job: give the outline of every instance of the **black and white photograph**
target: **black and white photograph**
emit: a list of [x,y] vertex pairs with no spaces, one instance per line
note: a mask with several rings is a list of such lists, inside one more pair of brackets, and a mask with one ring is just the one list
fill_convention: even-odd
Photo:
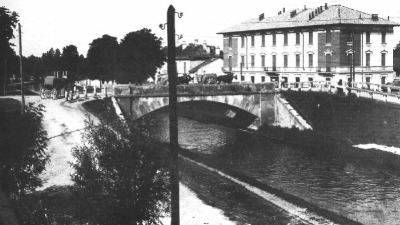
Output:
[[400,2],[393,0],[332,0],[232,1],[146,0],[0,0],[0,225],[400,225]]

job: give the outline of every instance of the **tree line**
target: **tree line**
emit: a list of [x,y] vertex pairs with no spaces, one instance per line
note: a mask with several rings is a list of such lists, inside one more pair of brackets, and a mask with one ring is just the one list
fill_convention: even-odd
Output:
[[[96,39],[91,42],[86,57],[78,52],[77,47],[71,44],[62,48],[61,50],[52,48],[39,57],[31,55],[22,59],[24,80],[42,81],[45,76],[53,75],[55,71],[63,72],[67,73],[68,81],[72,82],[83,79],[98,79],[102,81],[115,81],[119,83],[133,83],[140,84],[146,81],[150,77],[154,77],[158,68],[162,66],[166,60],[162,45],[162,39],[158,37],[149,29],[145,28],[127,34],[119,43],[117,38],[106,34]],[[5,79],[8,83],[15,77],[20,77],[19,66],[19,58],[12,47],[11,39],[15,38],[14,34],[18,21],[18,14],[10,11],[4,7],[0,7],[0,80],[2,84]]]

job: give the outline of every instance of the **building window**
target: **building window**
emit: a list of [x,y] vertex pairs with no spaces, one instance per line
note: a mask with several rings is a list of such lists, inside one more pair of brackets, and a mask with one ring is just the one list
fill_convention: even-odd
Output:
[[331,30],[326,30],[326,43],[331,43]]
[[276,55],[273,55],[272,58],[272,63],[273,71],[276,71]]
[[381,53],[381,66],[386,66],[386,53]]
[[228,61],[229,71],[232,71],[232,56],[229,56]]
[[241,65],[243,68],[245,61],[245,57],[243,56],[241,56]]
[[308,57],[309,61],[308,59],[309,63],[309,66],[310,68],[313,67],[313,54],[309,54]]
[[353,64],[353,55],[354,54],[350,53],[348,55],[348,64],[350,67],[351,68]]
[[370,53],[366,53],[366,66],[369,67],[370,67]]
[[296,66],[297,68],[300,67],[300,54],[296,54]]
[[265,55],[261,55],[261,66],[264,67],[265,67]]
[[300,45],[300,33],[298,32],[296,32],[296,45]]
[[241,47],[244,48],[245,46],[245,37],[243,36],[241,36]]
[[241,81],[245,81],[245,76],[243,75],[241,75]]
[[255,43],[255,37],[253,36],[251,36],[251,47],[254,47]]
[[264,47],[265,47],[265,34],[262,34],[261,39],[262,37],[262,41],[261,46]]
[[288,33],[286,32],[282,33],[284,34],[284,45],[287,46],[288,44]]
[[353,40],[353,34],[352,33],[348,33],[347,36],[347,40],[348,44],[350,41],[352,44]]
[[368,30],[366,33],[366,43],[370,43],[370,33]]
[[382,44],[386,44],[386,32],[382,32]]
[[288,55],[284,55],[284,67],[287,68],[288,66]]
[[228,42],[228,47],[232,47],[232,37],[229,37]]
[[313,33],[311,30],[309,33],[309,45],[313,45]]
[[332,55],[328,54],[326,56],[326,72],[331,72],[331,56]]
[[262,76],[261,78],[261,82],[265,82],[265,76]]
[[273,33],[272,36],[272,45],[275,46],[276,46],[276,33]]
[[255,65],[255,56],[253,55],[251,55],[251,66],[254,67]]

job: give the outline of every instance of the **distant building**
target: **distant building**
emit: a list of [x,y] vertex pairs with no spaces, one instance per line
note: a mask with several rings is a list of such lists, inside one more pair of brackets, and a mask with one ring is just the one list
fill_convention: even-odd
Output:
[[275,17],[264,17],[263,13],[259,17],[228,28],[218,33],[223,35],[224,69],[238,75],[242,74],[241,81],[267,82],[339,81],[350,81],[354,70],[356,82],[386,83],[393,80],[393,49],[395,45],[393,38],[393,27],[400,25],[387,19],[380,18],[377,14],[369,14],[340,5],[333,5],[329,6],[326,4],[317,8],[306,8],[287,11],[283,8]]
[[[199,44],[197,38],[194,43],[196,45],[202,45],[204,50],[206,50],[206,54],[197,54],[194,52],[191,54],[182,54],[184,55],[176,54],[176,64],[178,77],[184,74],[189,74],[192,69],[205,62],[219,58],[219,52],[217,54],[216,51],[217,50],[219,51],[219,47],[207,45],[205,40],[202,44]],[[156,81],[160,79],[157,78],[167,76],[168,72],[168,65],[166,62],[158,71],[156,75]],[[181,48],[183,50],[187,48],[188,44],[184,40],[181,45],[177,49]],[[223,65],[222,66],[222,62],[219,69],[221,70]]]

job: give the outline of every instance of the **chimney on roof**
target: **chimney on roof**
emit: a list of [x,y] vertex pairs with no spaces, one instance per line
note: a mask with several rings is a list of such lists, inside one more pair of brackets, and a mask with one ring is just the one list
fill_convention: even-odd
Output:
[[278,15],[281,15],[281,11],[280,12],[279,10]]
[[264,19],[264,13],[263,13],[259,15],[259,21],[260,21]]
[[309,20],[313,19],[312,18],[312,14],[310,12],[309,14]]
[[388,15],[388,20],[390,20],[390,17]]
[[314,11],[311,12],[312,18],[314,18],[315,17],[314,12]]
[[285,13],[285,9],[284,7],[282,12]]
[[296,12],[297,14],[296,10],[292,10],[290,13],[290,18],[294,18],[292,17],[296,16]]
[[371,17],[373,21],[378,21],[378,14],[372,14]]
[[328,9],[328,5],[329,4],[325,3],[325,10]]
[[315,16],[319,15],[318,14],[318,8],[316,8],[315,11]]
[[307,8],[305,4],[304,6],[304,10],[308,9]]

